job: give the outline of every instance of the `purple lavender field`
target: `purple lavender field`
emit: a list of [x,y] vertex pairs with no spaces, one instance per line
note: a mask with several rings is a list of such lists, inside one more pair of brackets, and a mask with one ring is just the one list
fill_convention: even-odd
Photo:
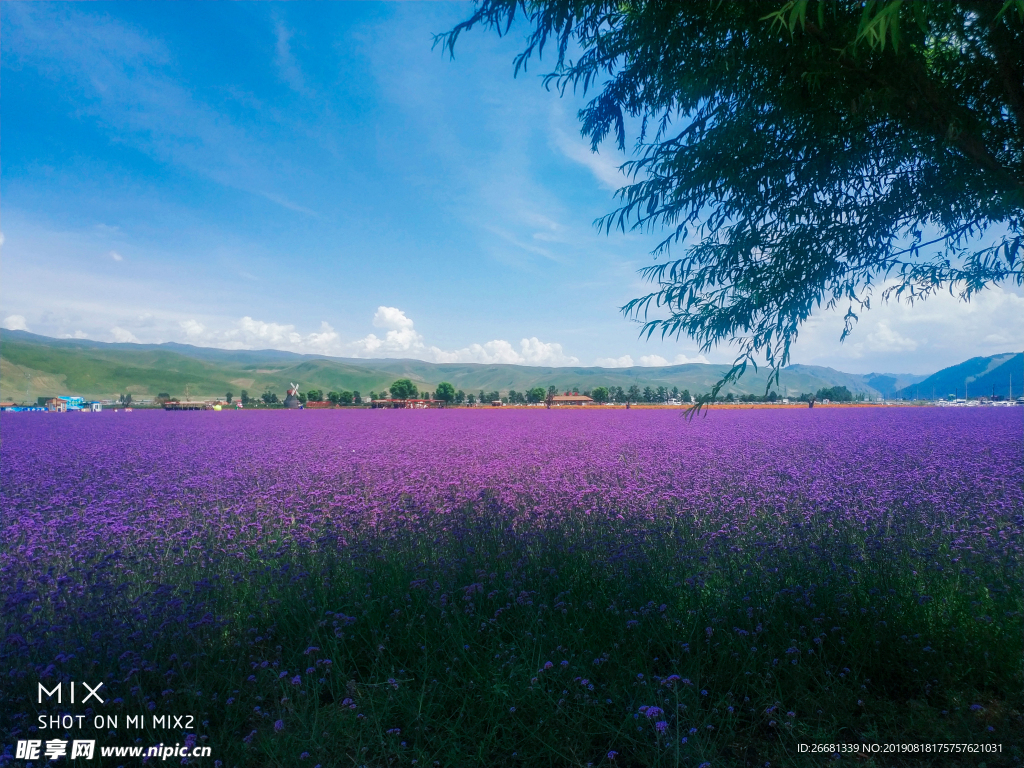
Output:
[[[118,727],[90,732],[100,745],[209,744],[212,756],[185,763],[223,766],[818,765],[833,757],[798,753],[798,744],[962,742],[985,747],[987,753],[843,755],[859,765],[1021,765],[1024,728],[1024,416],[1020,409],[851,409],[717,410],[691,423],[666,411],[327,411],[3,416],[0,479],[2,595],[0,735],[8,755],[18,739],[62,737],[37,728],[39,714],[119,715]],[[37,704],[37,684],[104,681],[104,705]],[[150,725],[158,715],[193,715],[191,726],[168,730]],[[141,760],[98,756],[82,765],[129,765]],[[122,726],[128,715],[145,715],[142,730]]]

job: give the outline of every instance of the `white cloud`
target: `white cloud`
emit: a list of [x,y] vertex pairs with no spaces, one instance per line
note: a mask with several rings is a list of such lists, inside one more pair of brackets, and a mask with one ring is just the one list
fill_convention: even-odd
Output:
[[139,343],[139,339],[134,334],[127,330],[117,326],[116,326],[111,329],[111,334],[113,337],[115,342],[122,343]]
[[709,360],[702,354],[699,354],[695,357],[691,358],[684,354],[677,354],[674,359],[673,364],[678,365],[698,363],[701,364],[709,364]]
[[8,316],[3,320],[2,327],[8,330],[13,330],[28,331],[25,317],[21,315],[13,314]]
[[[978,293],[968,304],[947,292],[939,293],[914,304],[875,301],[870,310],[860,312],[860,317],[847,341],[839,344],[845,307],[813,316],[805,325],[793,350],[793,362],[830,366],[852,372],[883,371],[928,374],[975,356],[986,356],[1020,349],[1024,333],[1024,298],[1018,290],[995,286]],[[892,283],[885,283],[876,289],[875,297]]]
[[692,358],[684,354],[677,354],[671,362],[660,354],[642,355],[636,363],[631,356],[627,354],[617,358],[598,358],[594,364],[600,367],[617,368],[638,366],[645,367],[662,367],[672,365],[681,365],[691,363],[701,363],[706,364],[710,361],[702,354]]
[[295,329],[294,325],[284,325],[256,320],[246,315],[236,323],[236,328],[223,334],[227,339],[240,344],[244,347],[251,347],[255,345],[268,346],[287,344],[295,345],[302,343],[302,336]]
[[123,256],[115,251],[111,250],[109,253],[109,257],[116,262],[123,262]]
[[578,358],[566,354],[560,344],[544,342],[535,337],[521,339],[518,351],[510,342],[503,340],[492,340],[483,344],[475,343],[458,350],[443,350],[435,346],[428,346],[419,332],[415,330],[414,323],[402,310],[393,307],[379,306],[374,316],[373,326],[387,330],[383,338],[371,333],[347,346],[356,357],[376,357],[399,356],[448,363],[462,362],[491,364],[496,363],[534,365],[570,365],[578,363]]
[[644,355],[639,358],[639,365],[646,367],[657,367],[669,365],[669,361],[660,355]]
[[891,329],[887,321],[880,321],[875,325],[875,330],[869,333],[866,338],[868,350],[878,352],[889,352],[912,351],[918,348],[918,342],[906,337]]
[[205,326],[194,319],[190,319],[185,321],[181,321],[180,324],[186,335],[190,338],[197,338],[203,336],[205,332]]
[[365,356],[380,357],[390,355],[412,356],[407,353],[425,349],[422,336],[415,330],[413,321],[405,315],[403,311],[394,307],[379,306],[373,318],[374,327],[387,329],[385,336],[381,338],[372,333],[355,342],[351,345],[356,356]]
[[329,354],[333,349],[337,347],[339,340],[339,335],[326,321],[322,321],[320,331],[309,334],[305,340],[305,344],[310,348],[324,354]]
[[472,344],[462,349],[453,351],[444,351],[434,347],[429,348],[433,362],[463,362],[489,364],[501,363],[509,364],[545,366],[561,366],[578,364],[578,358],[566,354],[560,344],[544,342],[535,337],[521,339],[518,351],[510,342],[503,340],[494,340],[481,344]]
[[569,356],[564,353],[561,345],[557,343],[547,343],[540,341],[536,336],[528,339],[522,339],[520,343],[522,357],[527,364],[534,365],[548,365],[553,366],[578,364],[579,360],[573,356]]
[[631,356],[627,354],[617,358],[597,358],[595,365],[599,367],[610,368],[619,368],[632,367],[634,366],[634,362]]

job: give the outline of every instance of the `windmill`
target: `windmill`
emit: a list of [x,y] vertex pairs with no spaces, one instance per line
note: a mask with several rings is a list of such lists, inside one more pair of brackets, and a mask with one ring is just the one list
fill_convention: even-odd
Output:
[[287,391],[286,397],[283,404],[287,408],[291,408],[296,409],[301,408],[301,404],[297,396],[298,394],[298,385],[291,382],[290,387]]

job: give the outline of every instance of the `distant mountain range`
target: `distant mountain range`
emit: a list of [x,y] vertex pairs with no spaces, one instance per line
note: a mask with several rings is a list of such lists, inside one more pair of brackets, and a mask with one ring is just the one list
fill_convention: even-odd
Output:
[[1024,353],[1008,353],[987,357],[976,357],[942,370],[920,381],[903,385],[897,392],[898,397],[915,399],[919,397],[928,399],[952,395],[962,398],[988,396],[1019,397],[1024,395]]
[[[0,331],[0,399],[20,402],[60,394],[106,399],[128,391],[137,399],[151,398],[162,392],[199,399],[233,393],[237,397],[244,388],[255,398],[268,389],[282,395],[292,381],[303,389],[337,390],[384,391],[396,378],[411,378],[421,389],[432,390],[443,380],[466,392],[524,390],[537,386],[589,390],[597,386],[675,387],[705,394],[728,369],[727,365],[693,364],[658,367],[605,368],[593,367],[549,367],[497,364],[438,364],[410,359],[356,359],[307,355],[275,350],[226,350],[173,343],[155,344],[109,343],[88,340],[56,339],[20,331]],[[1020,372],[1014,388],[1024,392],[1021,355],[1006,354],[987,358],[977,358],[929,376],[884,373],[852,374],[818,366],[794,365],[783,370],[776,392],[793,395],[839,385],[870,397],[931,396],[932,380],[939,396],[953,391],[952,380],[977,381],[978,390],[972,395],[990,394],[991,384],[1008,388],[1010,370]],[[764,394],[767,372],[751,370],[725,392]]]

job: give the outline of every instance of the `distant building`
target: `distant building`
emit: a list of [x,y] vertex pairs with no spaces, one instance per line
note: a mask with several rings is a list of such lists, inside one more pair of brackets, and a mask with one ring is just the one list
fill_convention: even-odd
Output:
[[213,410],[213,404],[201,402],[179,402],[169,401],[164,403],[164,409],[170,411],[184,411]]
[[89,409],[92,412],[102,412],[103,408],[102,403],[96,402],[91,402]]
[[287,389],[285,398],[283,404],[285,408],[294,409],[302,409],[303,404],[299,399],[297,385],[293,384],[291,388]]
[[442,400],[424,399],[419,399],[412,398],[408,399],[376,399],[371,401],[371,407],[377,409],[381,408],[388,409],[410,409],[441,408],[445,407],[446,402]]
[[83,410],[85,407],[85,402],[83,397],[69,396],[58,396],[58,399],[63,400],[66,404],[66,410],[72,411],[73,410]]
[[66,401],[58,397],[57,398],[53,398],[46,401],[46,410],[49,412],[66,412],[68,408]]
[[562,395],[558,396],[555,396],[550,399],[551,405],[586,405],[594,402],[592,398],[584,395]]

